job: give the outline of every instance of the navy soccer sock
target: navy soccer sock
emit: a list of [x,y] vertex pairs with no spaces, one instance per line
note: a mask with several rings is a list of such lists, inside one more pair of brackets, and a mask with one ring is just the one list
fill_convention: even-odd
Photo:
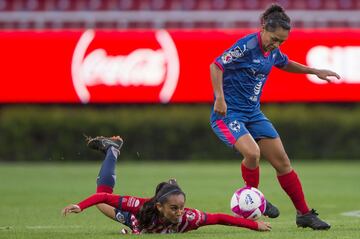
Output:
[[116,178],[115,169],[116,164],[118,156],[120,155],[120,151],[116,149],[113,147],[109,147],[106,154],[105,158],[103,162],[97,178],[97,193],[103,192],[112,193],[115,183]]

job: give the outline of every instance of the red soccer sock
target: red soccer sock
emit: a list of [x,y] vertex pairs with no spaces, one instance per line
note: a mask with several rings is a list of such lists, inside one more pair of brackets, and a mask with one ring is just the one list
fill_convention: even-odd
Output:
[[248,186],[258,188],[259,182],[259,167],[257,167],[254,169],[250,169],[246,167],[242,162],[241,165],[241,170],[243,179],[247,187]]
[[112,194],[113,190],[113,188],[109,186],[105,185],[99,185],[98,187],[97,185],[96,193],[108,193]]
[[303,192],[301,183],[298,177],[298,176],[294,170],[293,169],[290,173],[283,175],[277,177],[279,182],[281,186],[288,195],[289,196],[298,212],[302,214],[309,212],[309,209],[305,200],[305,197]]

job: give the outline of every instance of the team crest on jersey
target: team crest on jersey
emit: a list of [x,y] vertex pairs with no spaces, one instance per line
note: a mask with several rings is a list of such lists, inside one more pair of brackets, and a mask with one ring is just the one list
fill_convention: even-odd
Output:
[[241,127],[239,122],[236,120],[232,121],[230,124],[229,122],[229,127],[232,131],[236,132],[239,132]]
[[224,53],[222,56],[222,60],[224,64],[226,64],[232,62],[232,57],[230,53]]
[[186,213],[187,220],[190,221],[194,220],[196,215],[194,214],[196,213],[190,211]]
[[246,45],[243,45],[243,49],[240,48],[240,46],[238,46],[228,52],[224,53],[222,56],[222,60],[224,64],[225,64],[229,63],[238,58],[243,57],[246,50],[247,50]]

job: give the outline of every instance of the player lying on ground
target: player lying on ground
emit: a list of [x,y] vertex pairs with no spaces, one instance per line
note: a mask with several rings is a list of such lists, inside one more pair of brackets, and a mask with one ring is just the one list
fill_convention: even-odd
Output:
[[115,165],[121,149],[123,141],[119,136],[108,138],[104,137],[88,138],[87,143],[90,148],[99,150],[106,154],[105,159],[102,164],[97,180],[97,193],[78,203],[67,206],[61,212],[65,216],[71,213],[79,213],[91,206],[96,205],[100,211],[109,217],[129,227],[134,234],[147,233],[170,233],[185,232],[196,229],[202,226],[219,224],[224,225],[249,228],[253,230],[262,231],[271,231],[271,226],[268,222],[254,221],[220,213],[207,213],[194,209],[185,207],[186,196],[174,179],[161,183],[156,187],[155,194],[152,198],[144,198],[112,194],[115,183]]

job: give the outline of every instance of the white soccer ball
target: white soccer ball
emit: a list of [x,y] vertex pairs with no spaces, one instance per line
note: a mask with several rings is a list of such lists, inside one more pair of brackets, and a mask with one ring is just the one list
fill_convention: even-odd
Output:
[[242,187],[244,188],[237,189],[232,196],[230,206],[233,213],[237,216],[244,218],[253,220],[257,220],[265,211],[266,207],[266,201],[264,196],[262,192],[257,189],[253,187]]

